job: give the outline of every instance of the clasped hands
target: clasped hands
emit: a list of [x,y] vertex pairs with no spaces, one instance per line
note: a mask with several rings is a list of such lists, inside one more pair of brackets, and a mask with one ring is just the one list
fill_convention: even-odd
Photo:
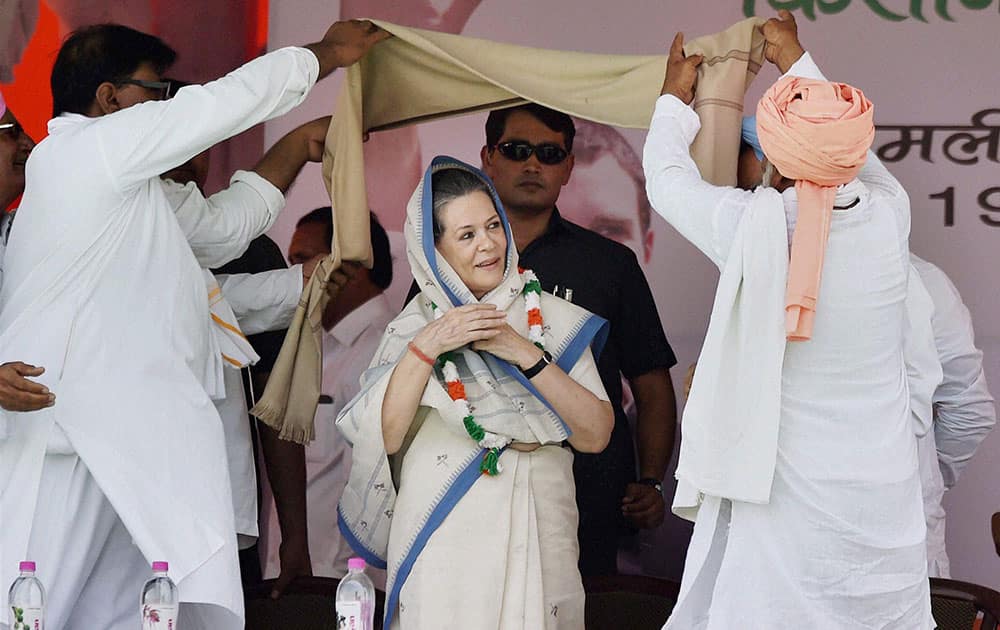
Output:
[[469,344],[473,350],[487,352],[524,370],[541,360],[542,351],[508,324],[505,312],[498,310],[493,304],[470,304],[450,309],[440,318],[430,323],[414,338],[413,343],[426,355],[434,357]]

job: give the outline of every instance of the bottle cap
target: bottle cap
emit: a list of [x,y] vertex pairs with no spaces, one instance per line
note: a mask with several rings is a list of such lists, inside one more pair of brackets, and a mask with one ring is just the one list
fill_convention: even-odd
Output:
[[162,561],[154,561],[152,564],[152,570],[155,572],[167,572],[169,567],[168,562]]
[[32,572],[36,571],[36,563],[33,561],[22,561],[19,565],[19,570],[22,572],[28,572],[28,571]]
[[364,559],[357,557],[348,559],[348,566],[349,570],[364,570],[366,567],[366,563]]

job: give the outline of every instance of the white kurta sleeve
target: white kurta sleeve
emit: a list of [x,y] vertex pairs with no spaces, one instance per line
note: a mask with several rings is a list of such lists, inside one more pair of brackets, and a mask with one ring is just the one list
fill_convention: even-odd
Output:
[[283,194],[268,181],[254,172],[238,171],[231,178],[229,187],[207,198],[192,183],[181,185],[168,180],[163,182],[163,188],[195,256],[202,268],[217,268],[243,255],[252,240],[270,229],[285,203]]
[[735,188],[715,186],[703,180],[689,152],[690,146],[700,129],[700,120],[691,108],[672,95],[663,95],[657,101],[643,151],[643,162],[647,195],[654,210],[711,259],[719,268],[723,266],[742,215],[751,206],[753,193]]
[[994,400],[989,391],[983,367],[983,353],[976,347],[971,317],[956,288],[944,272],[932,264],[917,260],[914,265],[934,303],[934,315],[932,320],[935,342],[943,373],[943,378],[933,397],[936,414],[934,428],[939,464],[946,487],[952,487],[980,444],[996,424],[996,411]]
[[942,381],[942,370],[934,338],[932,323],[934,304],[918,273],[911,269],[908,275],[904,336],[904,356],[910,400],[911,416],[915,422],[915,433],[922,438],[931,429],[933,418],[933,394]]
[[248,335],[287,328],[291,322],[300,298],[303,286],[302,265],[295,265],[288,269],[282,269],[252,274],[220,274],[215,276],[222,290],[223,295],[236,316],[242,331]]
[[181,89],[170,100],[145,102],[102,117],[95,124],[99,151],[114,182],[120,191],[124,191],[185,162],[202,151],[259,123],[283,114],[302,102],[318,77],[319,63],[312,51],[288,46],[251,61],[218,80],[202,85],[191,85]]

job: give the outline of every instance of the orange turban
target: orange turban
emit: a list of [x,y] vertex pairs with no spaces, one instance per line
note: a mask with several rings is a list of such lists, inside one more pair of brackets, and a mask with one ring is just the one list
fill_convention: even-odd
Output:
[[860,90],[845,84],[788,76],[775,83],[760,100],[757,110],[757,127],[760,143],[767,158],[784,177],[795,180],[799,209],[792,244],[786,295],[786,334],[791,342],[811,339],[823,263],[837,186],[853,180],[863,165],[874,137],[873,106]]

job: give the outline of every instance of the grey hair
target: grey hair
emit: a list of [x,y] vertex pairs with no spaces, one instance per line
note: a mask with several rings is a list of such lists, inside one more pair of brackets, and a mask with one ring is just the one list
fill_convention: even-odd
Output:
[[437,242],[445,230],[441,220],[441,212],[445,205],[458,198],[477,192],[483,192],[492,199],[492,193],[489,185],[476,175],[464,169],[456,168],[446,168],[434,172],[431,177],[433,226],[434,241]]

